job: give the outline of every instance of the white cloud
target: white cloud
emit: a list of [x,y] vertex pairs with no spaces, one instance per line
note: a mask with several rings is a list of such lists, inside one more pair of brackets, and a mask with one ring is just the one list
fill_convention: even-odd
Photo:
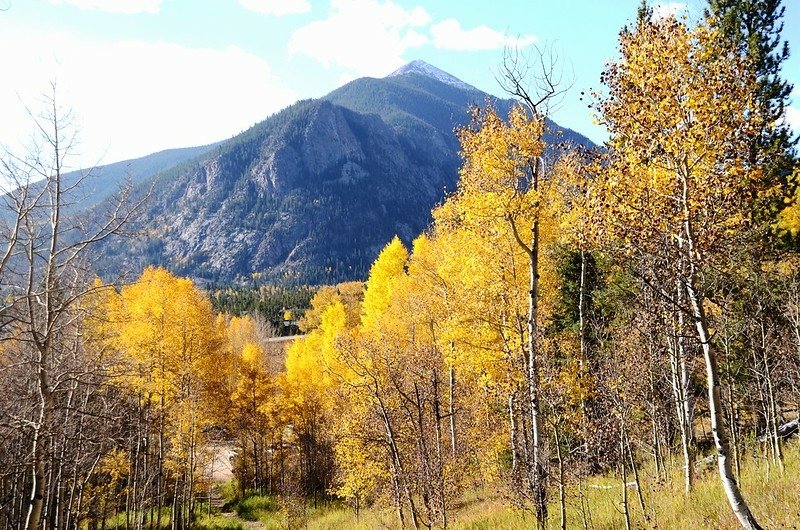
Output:
[[671,2],[663,4],[658,4],[653,7],[652,21],[658,21],[666,19],[670,17],[678,17],[686,13],[688,9],[687,3],[675,2]]
[[792,129],[795,134],[800,134],[800,108],[789,106],[785,108],[785,121]]
[[342,86],[356,79],[356,78],[353,74],[349,72],[346,72],[341,75],[340,76],[338,80],[337,86]]
[[452,50],[487,50],[500,49],[506,46],[519,47],[524,47],[536,42],[537,38],[531,34],[517,37],[508,36],[484,25],[467,30],[463,29],[459,21],[451,18],[431,26],[431,33],[433,37],[433,44],[438,48]]
[[67,33],[26,32],[10,32],[0,35],[0,49],[15,49],[14,54],[0,54],[0,71],[16,73],[0,83],[0,143],[14,148],[26,143],[33,126],[24,111],[23,103],[35,109],[39,103],[38,95],[48,90],[50,80],[56,80],[58,103],[73,110],[74,120],[80,129],[77,165],[86,166],[101,160],[105,163],[138,156],[173,147],[205,144],[232,136],[295,100],[295,94],[282,86],[261,58],[233,46],[223,49],[191,48],[167,42],[148,43],[137,41],[100,42],[88,41]]
[[428,43],[427,37],[414,29],[428,25],[432,19],[426,10],[420,6],[407,10],[389,0],[332,0],[330,14],[326,19],[315,21],[298,29],[292,34],[288,47],[289,55],[303,55],[313,58],[326,67],[338,66],[357,76],[371,75],[376,76],[384,75],[404,64],[403,55],[406,50]]
[[280,16],[286,15],[308,13],[311,9],[311,4],[306,0],[239,0],[239,4],[245,9],[267,15]]
[[126,14],[149,13],[159,13],[161,5],[163,0],[50,0],[50,3],[54,5],[69,4],[84,10],[97,10],[112,13]]

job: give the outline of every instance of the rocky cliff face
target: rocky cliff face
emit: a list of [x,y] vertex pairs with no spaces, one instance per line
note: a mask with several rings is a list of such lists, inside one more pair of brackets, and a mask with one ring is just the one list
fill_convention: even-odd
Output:
[[356,80],[323,99],[301,101],[226,142],[194,161],[160,175],[149,209],[141,220],[148,236],[135,241],[123,241],[105,248],[105,263],[130,268],[134,274],[146,264],[164,264],[179,273],[201,279],[229,281],[242,280],[256,273],[273,280],[320,283],[363,278],[379,250],[396,234],[408,242],[427,228],[432,207],[442,200],[446,191],[455,189],[459,162],[454,127],[466,123],[468,103],[480,103],[487,95],[413,72],[380,79]]

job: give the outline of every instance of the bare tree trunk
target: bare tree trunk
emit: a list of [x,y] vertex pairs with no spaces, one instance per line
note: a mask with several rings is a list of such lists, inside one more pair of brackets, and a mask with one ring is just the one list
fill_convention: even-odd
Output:
[[682,184],[683,233],[685,237],[688,272],[684,285],[705,361],[712,437],[716,448],[719,473],[726,496],[733,511],[743,528],[750,530],[763,530],[749,509],[731,469],[729,442],[723,421],[722,402],[716,355],[711,346],[711,337],[705,311],[703,298],[697,289],[697,272],[695,239],[689,207],[688,170],[684,174],[678,174]]
[[763,308],[759,300],[759,327],[761,343],[761,349],[764,367],[765,380],[767,387],[768,408],[767,423],[767,436],[772,446],[774,459],[782,474],[784,471],[784,466],[781,442],[778,432],[779,423],[778,418],[778,408],[776,402],[768,353],[769,347],[764,319]]
[[[684,464],[684,472],[685,494],[689,495],[693,486],[693,466],[692,433],[693,429],[691,416],[690,391],[690,379],[686,359],[687,355],[684,336],[685,330],[684,316],[681,308],[677,307],[672,310],[672,321],[674,326],[673,337],[670,343],[670,363],[672,378],[672,387],[675,406],[680,432],[681,446]],[[680,306],[683,300],[683,288],[677,281],[676,299],[677,305]]]
[[456,424],[455,401],[455,395],[456,379],[454,367],[451,362],[449,369],[449,396],[448,409],[450,433],[451,451],[452,456],[455,457],[457,453],[456,434]]
[[387,411],[382,400],[378,395],[377,390],[373,389],[375,397],[379,404],[390,450],[391,460],[397,497],[397,510],[401,528],[404,528],[404,520],[402,508],[402,497],[401,488],[406,497],[411,513],[412,524],[414,529],[418,530],[418,516],[416,506],[407,483],[399,450],[397,446],[393,428]]
[[[543,420],[539,392],[539,352],[537,346],[539,290],[539,265],[540,223],[537,215],[532,223],[530,243],[526,244],[522,239],[517,228],[516,221],[512,217],[508,217],[516,243],[526,252],[528,259],[529,284],[527,326],[527,342],[525,346],[527,369],[528,400],[530,419],[531,458],[526,458],[528,479],[533,497],[538,525],[541,530],[545,529],[547,517],[547,490],[546,486],[547,472],[543,430]],[[540,158],[535,158],[529,166],[531,185],[531,189],[535,191],[539,189]]]
[[621,482],[622,504],[622,509],[624,517],[625,525],[626,530],[631,530],[631,524],[628,499],[627,486],[626,455],[626,451],[624,439],[625,437],[624,433],[623,420],[620,418],[620,432],[619,447],[620,451],[619,456],[620,460]]
[[585,250],[581,249],[580,254],[580,268],[579,291],[579,301],[578,305],[579,323],[580,358],[581,368],[584,368],[583,364],[586,360],[587,350],[587,344],[585,320],[585,304],[586,260]]
[[581,518],[583,530],[589,530],[589,516],[587,507],[587,503],[583,491],[583,485],[582,487],[583,477],[579,472],[578,477],[578,489],[581,512]]
[[180,511],[183,510],[179,500],[180,492],[179,494],[180,482],[179,477],[175,482],[172,506],[171,530],[181,530],[180,523]]
[[516,480],[518,469],[517,432],[517,428],[515,410],[515,391],[513,391],[509,394],[508,407],[510,426],[510,444],[512,460],[512,480]]
[[[165,445],[165,397],[163,387],[159,397],[160,408],[158,412],[159,416],[158,421],[158,445],[156,487],[156,528],[161,528],[162,514],[162,509],[164,506],[164,499],[166,491],[166,481],[164,475]],[[162,379],[163,377],[163,363],[162,365]]]
[[438,500],[442,529],[448,528],[447,511],[447,503],[445,486],[444,463],[442,445],[442,429],[441,422],[442,418],[440,397],[438,372],[435,368],[433,371],[433,398],[434,418],[436,423],[435,428],[436,455],[437,491]]
[[40,368],[39,381],[40,405],[39,415],[34,430],[31,448],[32,468],[32,478],[31,491],[29,495],[29,507],[25,524],[26,530],[35,530],[40,527],[42,514],[44,506],[46,465],[45,456],[46,452],[44,426],[49,424],[50,418],[50,407],[48,403],[51,399],[45,371]]
[[725,358],[726,367],[726,379],[728,394],[729,424],[731,431],[731,438],[732,444],[735,474],[737,481],[740,479],[741,469],[739,450],[738,427],[739,421],[733,386],[733,375],[730,360],[730,342],[729,337],[725,336],[722,340]]
[[654,344],[653,330],[648,330],[648,349],[649,361],[648,372],[651,401],[650,407],[651,423],[651,432],[653,452],[654,468],[657,480],[661,478],[663,466],[663,458],[661,451],[660,434],[658,424],[659,417],[656,397],[656,378],[654,373],[658,367],[656,363],[656,354]]
[[632,451],[630,439],[625,431],[624,437],[628,455],[630,462],[632,472],[633,471],[636,490],[639,503],[644,518],[649,522],[650,518],[647,512],[644,498],[638,471],[638,469],[634,455]]
[[750,347],[750,351],[752,359],[752,371],[756,387],[758,390],[757,395],[750,399],[758,402],[752,407],[756,412],[753,416],[753,431],[756,438],[762,430],[761,417],[763,417],[763,430],[765,438],[768,442],[763,445],[764,456],[767,467],[767,475],[771,474],[771,468],[772,460],[769,456],[774,448],[770,441],[771,424],[767,399],[764,389],[764,384],[761,377],[759,365],[759,358],[756,345],[751,342]]
[[539,224],[537,220],[534,224],[533,233],[532,257],[530,267],[530,286],[528,332],[528,350],[529,354],[528,371],[530,401],[533,462],[533,481],[536,513],[540,528],[545,529],[547,516],[546,473],[541,409],[539,395],[539,381],[538,352],[536,346],[538,330],[537,320],[538,312],[539,280],[538,263]]
[[710,343],[710,336],[702,303],[690,280],[687,284],[687,291],[694,315],[695,323],[701,344],[705,361],[712,435],[717,453],[718,466],[720,477],[725,493],[732,508],[742,527],[748,530],[758,530],[762,528],[752,514],[740,490],[733,473],[730,460],[730,449],[724,425],[722,421],[721,396],[716,357]]
[[[547,516],[546,471],[544,450],[543,421],[539,393],[539,354],[537,346],[538,325],[539,275],[538,265],[539,259],[539,222],[537,218],[533,223],[529,265],[529,307],[527,323],[528,341],[527,345],[528,359],[528,386],[531,423],[532,465],[530,481],[533,489],[534,503],[539,528],[543,530],[546,526]],[[538,188],[538,160],[533,171],[534,189]]]
[[677,346],[677,339],[671,347],[670,360],[672,379],[671,379],[673,394],[673,398],[678,421],[683,461],[683,471],[685,487],[684,490],[686,495],[690,494],[693,485],[692,464],[689,429],[691,428],[688,423],[688,419],[685,415],[685,404],[684,389],[680,372],[680,363],[678,359],[681,354],[680,350]]
[[554,423],[553,426],[555,447],[558,464],[559,480],[559,496],[560,518],[560,530],[566,530],[567,526],[566,519],[566,489],[564,471],[564,462],[560,443],[559,428],[557,423]]

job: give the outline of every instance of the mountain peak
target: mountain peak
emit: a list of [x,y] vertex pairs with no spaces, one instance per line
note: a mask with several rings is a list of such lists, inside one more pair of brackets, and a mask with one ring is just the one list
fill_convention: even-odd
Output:
[[408,74],[417,74],[426,76],[447,84],[466,90],[477,90],[476,88],[464,82],[452,75],[422,60],[417,59],[410,62],[385,77],[393,77]]

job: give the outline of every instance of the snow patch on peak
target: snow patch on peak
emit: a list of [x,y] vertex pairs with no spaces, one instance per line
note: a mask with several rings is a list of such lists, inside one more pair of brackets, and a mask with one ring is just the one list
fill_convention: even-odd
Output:
[[411,73],[423,75],[437,80],[443,83],[451,85],[461,89],[473,91],[478,89],[466,83],[446,72],[422,60],[413,60],[385,77],[393,77]]

